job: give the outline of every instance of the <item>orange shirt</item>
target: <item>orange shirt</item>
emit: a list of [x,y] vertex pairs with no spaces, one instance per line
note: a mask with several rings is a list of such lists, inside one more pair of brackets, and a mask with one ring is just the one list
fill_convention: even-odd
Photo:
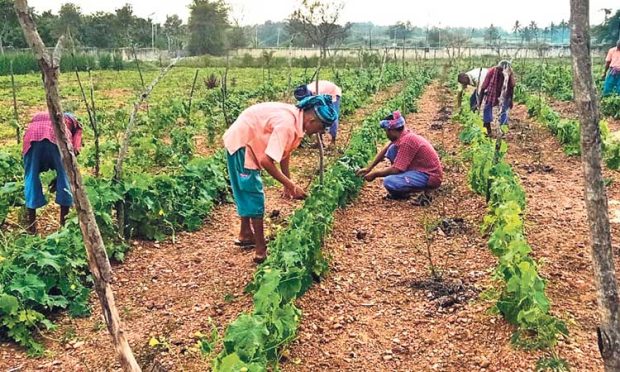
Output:
[[620,50],[616,47],[612,47],[614,48],[609,49],[605,62],[610,62],[610,66],[611,68],[620,69]]
[[246,146],[245,169],[261,169],[259,162],[264,156],[268,156],[276,162],[288,157],[299,146],[304,135],[303,126],[303,111],[290,104],[274,102],[267,102],[253,105],[242,112],[236,120],[223,135],[224,146],[231,155],[241,148]]
[[[332,101],[336,103],[337,97],[342,97],[342,91],[340,87],[330,81],[324,80],[319,80],[319,94],[326,94],[332,96]],[[315,95],[316,82],[314,82],[307,85],[308,89]]]

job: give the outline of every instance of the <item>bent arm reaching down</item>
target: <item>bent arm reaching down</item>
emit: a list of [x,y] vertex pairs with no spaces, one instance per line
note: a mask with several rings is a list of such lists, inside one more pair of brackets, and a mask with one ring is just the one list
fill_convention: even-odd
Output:
[[301,199],[306,197],[306,193],[302,188],[297,185],[288,177],[281,171],[277,167],[273,159],[266,155],[259,160],[260,165],[265,171],[282,184],[285,188],[285,192],[292,197],[297,199]]
[[387,143],[384,147],[376,156],[372,163],[367,167],[359,170],[356,173],[357,176],[365,176],[369,173],[384,159],[391,144],[392,143]]

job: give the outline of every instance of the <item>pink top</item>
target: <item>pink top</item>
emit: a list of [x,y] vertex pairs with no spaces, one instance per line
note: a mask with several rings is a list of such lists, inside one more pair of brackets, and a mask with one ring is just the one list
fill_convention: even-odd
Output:
[[[55,144],[57,144],[54,130],[53,123],[48,112],[38,112],[33,117],[25,133],[24,137],[22,154],[25,155],[31,147],[31,143],[45,140],[46,139]],[[78,154],[80,152],[82,144],[82,129],[80,124],[65,115],[66,133],[68,138],[72,144],[75,153]]]
[[[337,97],[342,97],[342,91],[340,87],[330,81],[324,80],[319,80],[319,94],[326,94],[332,96],[332,101],[336,103]],[[308,89],[315,95],[316,82],[314,82],[307,85]]]
[[304,135],[303,126],[303,111],[290,104],[274,102],[267,102],[253,105],[242,112],[236,120],[223,135],[224,146],[231,155],[241,148],[246,147],[245,163],[244,168],[260,170],[260,159],[267,156],[277,162],[288,157],[299,146]]
[[616,47],[612,47],[614,48],[609,49],[608,54],[607,52],[606,62],[610,62],[610,67],[616,69],[620,69],[620,50]]
[[443,171],[441,162],[437,153],[430,142],[422,136],[413,133],[407,130],[400,137],[394,144],[398,150],[393,166],[397,169],[402,172],[414,170],[426,173],[429,177],[428,186],[432,188],[436,188],[440,186],[443,178]]

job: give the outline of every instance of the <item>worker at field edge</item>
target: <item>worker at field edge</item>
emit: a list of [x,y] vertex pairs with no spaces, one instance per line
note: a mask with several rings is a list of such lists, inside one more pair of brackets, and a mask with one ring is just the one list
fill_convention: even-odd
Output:
[[[317,95],[302,99],[296,106],[284,103],[272,102],[255,104],[242,112],[237,119],[224,134],[223,141],[228,154],[227,159],[228,169],[233,195],[241,222],[240,234],[234,244],[247,248],[256,248],[254,260],[257,264],[264,261],[267,255],[263,221],[265,202],[264,192],[260,172],[262,168],[284,186],[284,196],[296,199],[306,198],[306,192],[291,179],[289,164],[291,154],[299,145],[304,135],[321,133],[335,122],[338,116],[333,106],[331,97],[326,95]],[[280,170],[275,164],[280,164]]]
[[[383,119],[380,123],[390,141],[377,155],[371,164],[367,167],[357,171],[357,176],[364,176],[365,180],[370,182],[379,177],[384,177],[384,186],[388,192],[387,199],[406,199],[413,193],[420,193],[413,203],[415,205],[424,206],[430,204],[431,198],[427,191],[440,187],[443,177],[443,169],[438,154],[429,141],[425,138],[406,129],[405,119],[398,110]],[[391,166],[377,171],[372,171],[385,157],[390,161]]]
[[[342,90],[339,86],[332,82],[327,80],[318,80],[318,93],[314,92],[316,89],[316,82],[299,86],[294,90],[294,96],[298,102],[299,101],[315,94],[326,95],[331,96],[333,105],[339,118],[340,114],[340,101],[342,94]],[[339,119],[335,119],[337,120],[330,126],[329,131],[331,138],[331,142],[329,146],[335,146],[339,124]]]
[[457,103],[457,107],[460,108],[462,101],[462,97],[467,86],[473,86],[474,90],[470,98],[470,107],[473,112],[475,112],[478,106],[478,99],[480,95],[480,90],[482,83],[485,79],[489,69],[480,67],[481,68],[475,68],[469,71],[458,74],[457,80],[461,87],[458,94]]
[[[27,231],[32,234],[37,232],[36,215],[36,210],[47,204],[40,179],[40,173],[50,170],[56,170],[56,177],[50,185],[50,191],[56,193],[55,201],[60,207],[60,224],[64,225],[66,217],[73,202],[73,197],[68,177],[63,165],[55,134],[52,120],[48,112],[38,112],[33,117],[25,132],[22,151],[25,171],[24,186],[25,202],[27,210]],[[65,113],[64,117],[66,134],[76,155],[79,154],[82,144],[82,125],[72,113]]]
[[615,93],[620,95],[620,38],[615,47],[609,49],[606,57],[604,70],[602,78],[604,79],[603,96],[607,96]]
[[[503,93],[503,102],[500,111],[499,124],[503,126],[508,124],[509,115],[509,111],[513,106],[513,98],[515,83],[514,76],[510,62],[506,60],[502,60],[494,67],[489,70],[480,90],[481,96],[478,105],[484,104],[483,115],[483,122],[487,132],[487,136],[491,136],[491,124],[493,121],[493,107],[500,105],[500,99]],[[502,91],[505,78],[509,79],[507,85],[505,93]]]

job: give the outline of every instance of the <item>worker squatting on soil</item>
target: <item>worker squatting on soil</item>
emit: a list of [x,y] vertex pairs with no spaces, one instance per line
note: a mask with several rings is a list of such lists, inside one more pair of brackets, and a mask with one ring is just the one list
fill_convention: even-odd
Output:
[[461,87],[458,93],[457,108],[461,108],[462,98],[465,90],[468,86],[472,86],[475,88],[470,98],[470,107],[473,112],[477,111],[480,94],[482,83],[485,79],[489,69],[480,67],[481,68],[475,68],[469,71],[465,72],[459,74],[457,79]]
[[620,95],[620,40],[618,40],[616,46],[610,49],[609,50],[606,57],[604,70],[602,79],[604,79],[603,96],[607,96],[615,93]]
[[[227,162],[230,181],[238,213],[241,219],[241,226],[239,236],[235,244],[247,248],[256,247],[254,261],[259,263],[265,260],[267,254],[263,222],[265,199],[260,170],[263,169],[284,186],[285,196],[300,199],[306,196],[305,191],[291,180],[289,164],[291,154],[300,144],[304,135],[320,134],[337,120],[338,116],[332,104],[332,97],[325,95],[316,95],[302,99],[296,106],[284,103],[269,102],[256,104],[243,111],[223,136],[224,145],[228,153]],[[280,163],[280,170],[276,167],[275,163]]]
[[[56,143],[56,137],[52,121],[48,112],[39,112],[34,115],[25,132],[22,151],[24,163],[25,176],[24,181],[25,202],[27,210],[28,225],[27,230],[32,234],[36,233],[36,209],[42,207],[47,204],[43,191],[40,177],[41,173],[50,170],[56,170],[56,177],[50,185],[50,190],[56,193],[55,201],[60,207],[60,224],[64,225],[66,216],[73,202],[73,198],[68,178],[61,160],[60,152]],[[75,154],[79,154],[82,144],[82,126],[74,115],[65,112],[64,117],[66,126],[67,136],[71,143]]]
[[503,126],[508,124],[509,115],[509,111],[513,106],[513,98],[515,83],[513,72],[510,61],[502,60],[497,66],[490,68],[484,80],[480,89],[480,98],[478,101],[478,109],[484,104],[483,115],[483,120],[488,136],[491,136],[491,124],[493,121],[493,107],[499,106],[504,84],[504,79],[508,79],[506,90],[504,93],[500,110],[499,125]]
[[[426,205],[430,203],[430,195],[424,191],[438,188],[441,184],[443,176],[443,169],[438,154],[427,139],[406,129],[405,120],[399,111],[395,111],[380,122],[380,126],[384,129],[390,142],[379,152],[371,164],[366,168],[361,169],[357,172],[357,176],[364,176],[365,180],[370,182],[379,177],[384,177],[384,186],[388,192],[387,198],[394,199],[407,199],[412,193],[421,192],[414,202],[415,205]],[[372,171],[385,157],[390,161],[391,166],[380,170]]]
[[[316,88],[316,83],[311,83],[297,87],[294,92],[294,97],[299,101],[315,94],[324,95],[328,95],[332,97],[332,102],[338,116],[340,116],[340,100],[342,96],[342,89],[333,82],[325,80],[318,80],[318,93],[315,92]],[[335,146],[336,142],[337,133],[339,125],[339,119],[336,119],[329,129],[329,133],[331,137],[330,147]]]

